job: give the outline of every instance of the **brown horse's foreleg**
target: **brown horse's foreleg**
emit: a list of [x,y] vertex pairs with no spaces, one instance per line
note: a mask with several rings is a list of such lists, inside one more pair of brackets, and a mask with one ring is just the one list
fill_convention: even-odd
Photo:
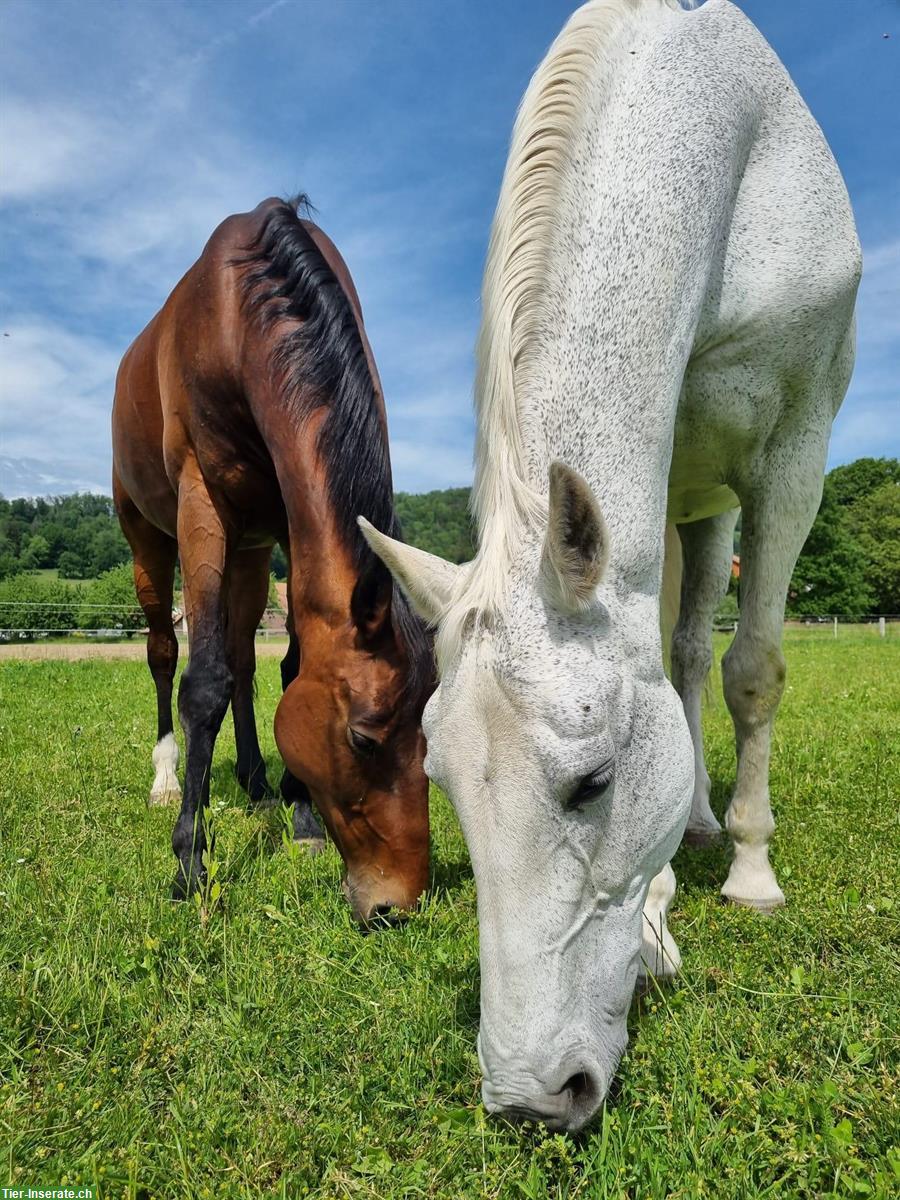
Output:
[[173,731],[172,706],[172,691],[178,656],[178,645],[172,618],[173,584],[178,542],[146,520],[125,492],[119,480],[114,477],[114,499],[121,527],[132,550],[136,593],[148,623],[147,658],[157,695],[157,739],[152,758],[155,775],[149,799],[151,805],[180,802],[181,794],[177,776],[178,750]]
[[239,782],[254,803],[263,803],[275,795],[267,781],[265,764],[259,745],[254,711],[253,686],[255,667],[255,633],[264,612],[268,598],[270,547],[244,550],[236,553],[230,561],[228,581],[227,636],[228,663],[233,676],[232,695],[232,710],[237,754],[236,773]]
[[203,816],[209,797],[211,763],[215,741],[230,700],[233,681],[227,664],[223,613],[227,542],[225,527],[213,503],[198,465],[190,457],[183,466],[179,486],[178,511],[178,540],[186,600],[190,643],[189,663],[181,678],[178,697],[179,714],[186,741],[185,785],[181,810],[173,834],[172,843],[178,864],[172,896],[181,899],[202,885],[206,874],[203,860],[207,844]]
[[[321,851],[325,845],[324,833],[313,812],[310,795],[306,785],[285,768],[280,783],[280,790],[284,803],[293,805],[293,828],[294,840],[306,846],[313,854]],[[281,663],[282,690],[286,690],[299,673],[300,661],[300,647],[292,612],[289,587],[288,592],[288,616],[287,625],[289,637],[288,650]]]

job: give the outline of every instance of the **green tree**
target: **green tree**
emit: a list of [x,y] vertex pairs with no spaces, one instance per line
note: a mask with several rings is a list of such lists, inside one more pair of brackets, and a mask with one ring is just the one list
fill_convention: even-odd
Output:
[[286,579],[287,575],[287,559],[280,545],[276,543],[273,549],[270,565],[272,573],[276,580],[282,581]]
[[58,567],[60,577],[64,579],[82,580],[90,575],[90,565],[85,555],[77,549],[68,549],[59,556]]
[[46,539],[40,534],[35,534],[29,540],[21,556],[21,563],[26,570],[33,570],[48,566],[50,547]]
[[865,573],[866,561],[864,553],[850,531],[846,512],[838,502],[829,475],[825,481],[820,509],[795,567],[788,595],[788,611],[797,615],[860,617],[869,611],[872,597],[866,583]]
[[883,614],[900,614],[900,482],[887,481],[871,492],[860,497],[848,510],[847,523],[865,558],[865,578],[872,597],[872,611]]
[[395,508],[401,524],[405,541],[455,563],[468,562],[475,555],[475,533],[469,510],[469,488],[458,488],[419,494],[397,493],[395,497]]
[[97,576],[127,561],[131,557],[129,547],[117,525],[105,523],[93,533],[90,544],[90,566],[92,575]]
[[862,498],[881,488],[886,483],[900,484],[900,460],[893,458],[878,458],[864,457],[847,464],[833,468],[828,475],[834,500],[838,504],[845,507],[853,506]]

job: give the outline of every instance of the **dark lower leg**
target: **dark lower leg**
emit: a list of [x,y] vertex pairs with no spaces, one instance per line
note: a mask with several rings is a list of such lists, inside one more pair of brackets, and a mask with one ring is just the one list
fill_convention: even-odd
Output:
[[133,553],[135,591],[148,623],[147,661],[155,686],[157,705],[157,739],[153,752],[154,780],[150,794],[150,804],[164,804],[178,800],[181,794],[177,776],[178,750],[173,732],[172,705],[173,682],[178,658],[178,645],[172,618],[173,585],[177,551],[177,541],[146,520],[127,495],[118,480],[114,477],[114,496],[120,523]]
[[265,765],[259,745],[254,709],[255,637],[268,598],[270,547],[239,551],[229,566],[228,647],[228,658],[233,677],[231,702],[237,755],[236,764],[236,778],[254,803],[263,803],[274,798],[275,793],[267,781]]
[[186,740],[185,784],[181,810],[173,832],[172,843],[178,862],[173,890],[174,899],[182,899],[202,885],[206,875],[204,856],[208,844],[203,817],[209,800],[211,763],[216,738],[227,708],[231,686],[231,678],[223,656],[196,651],[192,645],[191,661],[181,680],[179,691],[179,713]]
[[157,741],[153,751],[154,779],[149,799],[150,805],[163,805],[180,801],[181,795],[177,774],[179,754],[173,728],[172,707],[173,683],[178,654],[178,646],[171,620],[171,606],[166,613],[168,621],[155,625],[152,621],[148,641],[148,659],[157,694]]
[[267,803],[277,795],[268,783],[265,764],[258,740],[253,702],[253,675],[236,678],[233,687],[232,708],[237,756],[235,772],[239,783],[253,803]]
[[294,840],[310,844],[315,844],[313,848],[319,848],[318,844],[324,845],[325,835],[319,822],[314,814],[308,789],[304,783],[285,770],[280,783],[280,790],[284,803],[292,805]]
[[171,841],[178,863],[172,896],[181,899],[202,885],[205,877],[204,855],[208,844],[203,818],[209,799],[211,763],[215,741],[231,697],[232,675],[227,664],[224,611],[227,546],[225,529],[196,462],[190,458],[183,466],[179,486],[178,539],[187,605],[190,639],[190,660],[180,682],[178,700],[179,714],[186,741],[185,782],[181,808]]

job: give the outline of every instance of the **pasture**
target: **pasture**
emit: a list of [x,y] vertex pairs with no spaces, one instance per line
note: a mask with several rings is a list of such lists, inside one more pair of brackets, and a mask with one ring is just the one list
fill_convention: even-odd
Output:
[[[460,832],[446,800],[434,793],[432,888],[423,909],[402,928],[362,937],[339,893],[339,857],[332,848],[315,860],[290,845],[281,813],[249,814],[231,774],[234,753],[229,718],[217,750],[212,786],[217,842],[214,886],[207,909],[170,903],[172,811],[146,808],[155,710],[147,668],[136,661],[0,662],[0,971],[0,1183],[94,1184],[102,1197],[400,1197],[601,1198],[895,1196],[900,1185],[898,802],[900,794],[900,641],[842,631],[840,639],[791,631],[787,635],[788,687],[777,726],[771,776],[777,829],[772,856],[790,906],[768,919],[720,903],[728,850],[681,850],[675,863],[679,888],[669,923],[686,962],[680,980],[634,1001],[620,1084],[594,1128],[576,1139],[486,1122],[480,1103],[477,1059],[478,981],[475,892]],[[715,811],[721,815],[734,774],[731,730],[719,688],[706,716]],[[272,778],[277,777],[270,720],[278,697],[278,663],[265,658],[258,670],[258,718]]]

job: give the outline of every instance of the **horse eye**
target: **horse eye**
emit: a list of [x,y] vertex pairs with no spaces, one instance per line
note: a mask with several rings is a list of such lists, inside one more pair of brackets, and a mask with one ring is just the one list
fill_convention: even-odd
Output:
[[348,741],[352,749],[362,756],[371,757],[378,748],[378,743],[375,739],[362,734],[348,726]]
[[609,762],[603,766],[582,779],[564,806],[570,811],[578,810],[602,797],[608,789],[614,778],[614,762]]

